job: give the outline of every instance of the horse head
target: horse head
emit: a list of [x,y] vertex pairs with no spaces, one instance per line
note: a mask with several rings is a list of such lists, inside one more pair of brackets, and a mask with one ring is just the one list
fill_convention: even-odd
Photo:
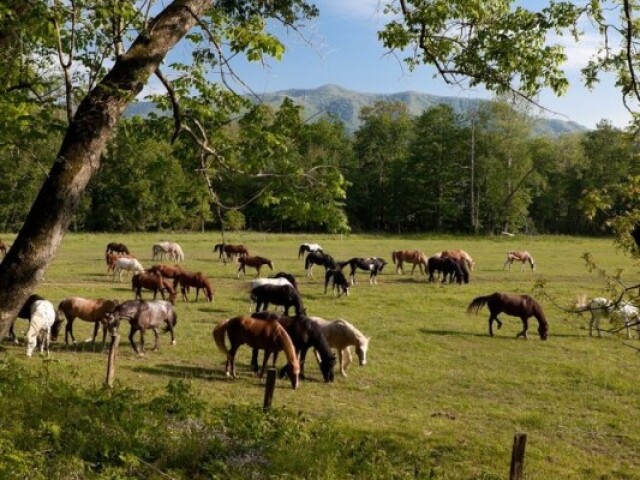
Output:
[[369,337],[364,337],[364,341],[359,342],[359,344],[357,345],[355,350],[359,360],[359,365],[362,366],[366,365],[367,362],[366,357],[367,351],[368,349]]

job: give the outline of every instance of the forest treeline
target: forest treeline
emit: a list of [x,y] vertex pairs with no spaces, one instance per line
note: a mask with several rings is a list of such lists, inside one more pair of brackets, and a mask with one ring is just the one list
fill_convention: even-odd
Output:
[[[587,216],[594,193],[617,187],[640,172],[635,141],[630,134],[603,121],[593,131],[557,137],[533,136],[534,120],[503,101],[488,102],[460,115],[447,105],[434,106],[415,118],[401,102],[381,102],[361,110],[362,126],[350,137],[340,121],[325,116],[305,121],[304,111],[286,99],[278,109],[258,104],[235,118],[200,126],[206,133],[206,146],[183,134],[172,144],[174,124],[170,116],[131,117],[121,122],[104,155],[100,173],[92,182],[71,224],[73,230],[100,231],[198,230],[215,228],[284,231],[345,232],[349,231],[485,233],[514,232],[580,234],[597,234],[606,231],[606,217]],[[61,131],[44,127],[41,132],[16,136],[15,127],[0,132],[0,231],[18,231],[59,149]],[[627,207],[611,205],[611,212]]]

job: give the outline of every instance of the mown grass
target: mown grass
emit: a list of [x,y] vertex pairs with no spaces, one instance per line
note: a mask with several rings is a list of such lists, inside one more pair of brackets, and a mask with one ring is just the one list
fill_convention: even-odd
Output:
[[[508,470],[513,433],[521,430],[528,434],[525,470],[529,479],[639,478],[640,424],[637,413],[640,406],[639,357],[630,345],[640,347],[640,341],[606,334],[600,339],[587,337],[587,317],[567,316],[545,299],[540,299],[550,323],[550,340],[541,343],[533,320],[528,341],[515,338],[521,320],[504,316],[504,327],[489,339],[486,308],[477,317],[466,315],[466,307],[474,297],[500,291],[531,293],[535,280],[546,279],[546,292],[568,307],[577,294],[602,295],[605,287],[594,273],[588,272],[580,256],[588,250],[599,264],[612,272],[623,267],[629,284],[638,280],[637,267],[631,259],[615,250],[611,240],[552,236],[504,238],[434,237],[287,235],[249,233],[232,235],[227,242],[247,244],[251,252],[272,258],[276,270],[296,274],[308,313],[330,319],[344,317],[372,338],[367,367],[350,366],[348,378],[337,377],[333,384],[323,384],[318,368],[309,364],[310,379],[293,392],[284,381],[278,383],[274,405],[332,425],[357,456],[357,438],[372,441],[389,456],[414,461],[443,479],[504,478]],[[210,332],[217,321],[248,312],[247,278],[236,278],[237,265],[220,263],[211,250],[220,237],[214,234],[178,234],[167,236],[181,244],[186,255],[185,268],[206,272],[215,287],[215,303],[178,302],[177,346],[171,348],[167,335],[161,338],[161,350],[136,357],[123,334],[117,373],[117,389],[133,388],[146,398],[162,395],[171,379],[188,382],[191,395],[213,408],[262,405],[263,386],[248,370],[249,350],[241,347],[237,362],[240,377],[233,382],[224,377],[224,357],[214,347]],[[297,259],[297,246],[304,241],[318,242],[339,261],[355,256],[380,256],[390,261],[391,250],[420,248],[429,255],[446,248],[464,248],[478,262],[469,285],[428,284],[420,275],[395,275],[392,264],[386,267],[377,285],[368,285],[366,272],[357,272],[358,282],[349,298],[323,295],[323,270],[315,266],[313,279],[304,276],[303,261]],[[132,299],[128,276],[122,284],[106,278],[103,252],[108,241],[124,241],[146,266],[151,266],[151,245],[164,236],[156,234],[69,234],[38,292],[55,302],[72,295]],[[24,347],[4,343],[1,355],[36,373],[46,369],[73,385],[95,387],[103,383],[106,371],[106,354],[92,351],[88,343],[70,348],[59,342],[52,351],[52,361],[25,358]],[[332,479],[331,467],[323,474],[307,460],[284,455],[274,461],[272,473]],[[537,271],[502,271],[507,250],[527,249],[537,261]],[[78,320],[73,326],[78,340],[89,337],[91,326]],[[18,319],[18,332],[24,331],[27,323]]]

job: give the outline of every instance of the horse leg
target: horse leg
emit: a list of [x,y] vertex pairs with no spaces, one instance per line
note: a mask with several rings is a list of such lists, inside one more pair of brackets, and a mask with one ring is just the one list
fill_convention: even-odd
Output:
[[521,317],[521,318],[523,325],[523,330],[516,335],[516,338],[521,337],[525,337],[523,338],[528,339],[527,331],[528,329],[528,317]]
[[300,370],[299,374],[299,378],[303,380],[306,379],[304,371],[304,366],[308,347],[303,347],[300,351],[298,356],[299,360]]
[[498,326],[498,331],[502,326],[502,322],[498,319],[497,315],[495,315],[491,313],[488,321],[489,323],[489,335],[493,337],[493,332],[492,325],[494,320],[497,322]]
[[235,356],[238,349],[240,345],[234,345],[232,344],[227,355],[226,374],[227,377],[231,376],[234,380],[236,378],[235,361]]
[[[265,349],[265,353],[264,355],[262,367],[260,372],[258,376],[260,379],[264,378],[264,374],[266,370],[266,366],[268,362],[268,359],[272,352],[268,349]],[[275,367],[275,363],[276,355],[274,351],[274,365]]]
[[255,373],[257,376],[258,370],[258,361],[259,349],[253,347],[250,365],[251,371]]
[[[136,331],[136,329],[132,326],[130,331],[129,338],[130,343],[136,354],[141,355],[143,355],[142,354],[138,346],[135,344],[134,339],[134,335]],[[141,332],[141,343],[143,343],[142,329]]]
[[74,338],[72,329],[73,325],[73,321],[75,320],[75,316],[67,319],[67,323],[65,329],[65,344],[67,345],[69,344],[68,339],[69,335],[71,338],[73,343],[76,344],[75,338]]
[[92,337],[92,350],[95,350],[95,343],[98,331],[100,326],[100,322],[98,321],[97,320],[94,324],[94,329]]
[[159,349],[159,335],[157,327],[152,327],[152,330],[154,334],[155,338],[154,347],[153,346],[153,351],[155,351]]

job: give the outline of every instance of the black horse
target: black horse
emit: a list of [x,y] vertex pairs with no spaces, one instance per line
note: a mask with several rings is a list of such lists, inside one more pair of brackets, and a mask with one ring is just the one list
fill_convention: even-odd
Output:
[[349,295],[349,283],[343,272],[338,269],[328,269],[325,274],[325,285],[324,292],[326,295],[329,282],[332,282],[332,290],[334,293],[337,291],[339,297],[343,294]]
[[450,258],[430,257],[427,262],[427,267],[429,274],[429,282],[435,282],[434,272],[438,271],[442,273],[442,283],[445,283],[448,279],[451,284],[454,281],[460,284],[469,282],[469,272],[464,261]]
[[325,270],[332,269],[336,269],[337,265],[336,261],[330,255],[320,251],[315,252],[311,252],[306,256],[305,263],[305,268],[308,276],[312,276],[312,269],[313,265],[319,265],[324,266]]
[[121,243],[113,242],[112,242],[107,245],[105,254],[106,253],[113,253],[111,252],[126,254],[130,254],[130,252],[126,245],[125,245]]
[[276,305],[284,306],[285,314],[288,315],[290,307],[294,307],[297,317],[307,313],[303,305],[302,299],[300,295],[292,285],[276,285],[264,284],[252,288],[251,293],[251,300],[256,302],[256,312],[260,312],[261,308],[266,311],[270,302]]
[[285,278],[294,287],[296,291],[299,291],[296,279],[294,275],[284,272],[278,272],[278,273],[269,278]]
[[[306,316],[289,317],[275,312],[260,312],[252,314],[252,318],[255,318],[267,321],[277,321],[285,328],[291,339],[299,356],[300,362],[300,378],[304,379],[304,365],[306,356],[308,349],[313,347],[319,355],[320,359],[320,368],[325,382],[329,382],[334,380],[334,370],[336,358],[318,324],[312,321]],[[252,371],[257,371],[258,349],[254,349],[252,353],[251,365]],[[286,374],[286,366],[280,370],[281,379]]]
[[355,285],[355,273],[358,268],[370,272],[370,284],[377,283],[377,276],[383,269],[387,262],[383,259],[378,257],[360,258],[355,257],[341,263],[341,271],[348,264],[350,267],[349,279],[350,277],[352,285]]

